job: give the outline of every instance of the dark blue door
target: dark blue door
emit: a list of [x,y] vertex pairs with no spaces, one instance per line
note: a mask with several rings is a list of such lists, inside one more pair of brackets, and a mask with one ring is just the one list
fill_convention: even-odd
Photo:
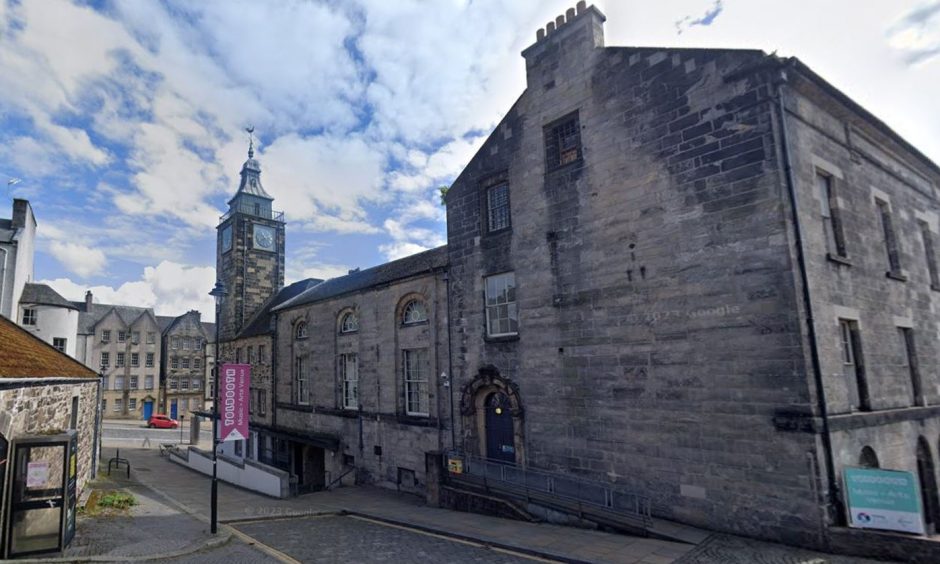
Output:
[[177,419],[177,401],[172,399],[171,403],[171,407],[170,418],[173,419]]
[[504,462],[516,463],[513,423],[512,416],[510,412],[510,403],[508,398],[504,393],[497,392],[490,395],[485,401],[485,418],[487,458]]
[[152,415],[153,409],[153,402],[149,400],[143,403],[143,418],[145,421],[150,419]]

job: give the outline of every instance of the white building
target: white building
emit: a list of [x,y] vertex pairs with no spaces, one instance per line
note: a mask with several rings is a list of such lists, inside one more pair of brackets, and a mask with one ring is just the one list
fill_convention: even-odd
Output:
[[14,199],[12,219],[0,219],[0,315],[17,321],[18,305],[25,285],[33,279],[34,271],[33,267],[36,230],[38,226],[28,200]]
[[21,293],[16,321],[35,336],[72,357],[76,358],[77,333],[79,316],[78,308],[45,284],[27,283]]

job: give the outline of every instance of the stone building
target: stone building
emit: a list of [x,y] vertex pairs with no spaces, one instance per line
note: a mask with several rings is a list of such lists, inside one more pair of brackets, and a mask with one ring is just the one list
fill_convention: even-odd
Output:
[[248,159],[242,166],[240,184],[236,194],[229,202],[229,210],[221,218],[217,230],[217,270],[219,279],[224,283],[227,295],[222,305],[220,335],[222,345],[223,360],[229,360],[224,343],[233,340],[265,302],[284,286],[284,214],[272,209],[273,198],[265,191],[261,183],[259,162],[254,158],[253,146],[249,146]]
[[537,42],[524,51],[528,86],[446,194],[454,384],[459,391],[458,446],[469,453],[617,484],[651,497],[656,515],[698,526],[803,545],[834,546],[844,521],[840,475],[845,466],[874,465],[917,472],[920,477],[929,521],[936,522],[936,455],[940,439],[936,242],[940,169],[895,133],[799,61],[748,50],[604,47],[603,14],[581,3],[537,34]]
[[275,308],[277,328],[274,404],[275,438],[283,439],[279,444],[263,443],[261,448],[283,464],[297,479],[299,491],[317,490],[346,474],[360,482],[372,482],[409,491],[423,490],[425,482],[424,452],[441,450],[446,446],[444,424],[449,418],[449,396],[445,387],[448,364],[445,267],[447,256],[443,247],[322,282]]
[[[0,427],[0,492],[8,491],[9,482],[16,479],[15,463],[11,445],[15,440],[25,440],[31,437],[53,435],[75,430],[77,434],[77,449],[75,461],[76,494],[80,495],[88,481],[94,477],[97,465],[99,416],[98,406],[99,380],[95,372],[44,342],[3,316],[0,316]],[[38,449],[33,458],[39,464],[46,461],[49,465],[49,477],[61,477],[62,460],[41,457],[51,454],[52,449]],[[2,524],[10,522],[3,496],[0,496],[0,553],[2,557],[8,536]],[[34,513],[33,525],[44,526],[43,518]],[[61,484],[61,480],[48,479],[47,483],[54,487]],[[52,528],[57,531],[58,514]],[[44,548],[37,542],[33,548]],[[74,515],[64,517],[74,519]]]
[[161,405],[165,407],[165,413],[175,420],[182,416],[190,418],[190,411],[202,410],[205,397],[206,344],[208,339],[203,326],[200,312],[193,310],[174,318],[162,329],[161,344],[160,385],[162,397]]
[[88,291],[84,302],[72,302],[79,310],[76,358],[90,368],[103,374],[102,412],[106,418],[143,419],[147,414],[160,412],[161,328],[151,308],[136,307],[94,303],[92,293]]

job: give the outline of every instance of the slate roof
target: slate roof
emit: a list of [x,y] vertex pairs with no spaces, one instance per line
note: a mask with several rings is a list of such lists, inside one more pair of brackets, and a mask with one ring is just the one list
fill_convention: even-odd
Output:
[[355,271],[343,276],[327,280],[305,291],[296,297],[273,308],[272,311],[279,311],[302,305],[321,301],[381,284],[395,281],[446,267],[448,263],[447,247],[446,245],[367,269]]
[[166,331],[167,328],[175,321],[176,317],[172,316],[155,316],[159,327],[162,332]]
[[321,279],[310,278],[296,282],[283,288],[267,300],[260,309],[248,322],[243,330],[235,338],[244,338],[274,333],[271,324],[273,310],[279,305],[322,283]]
[[94,333],[94,326],[102,319],[113,309],[125,324],[130,325],[141,315],[148,311],[153,311],[148,308],[95,303],[91,305],[90,311],[86,309],[84,302],[71,302],[77,306],[80,311],[78,325],[78,334],[90,334]]
[[0,378],[80,378],[97,379],[97,373],[46,343],[6,318],[0,316],[0,352]]
[[22,304],[33,305],[42,305],[60,307],[76,310],[80,309],[75,304],[67,300],[49,286],[44,284],[28,283],[24,286],[20,301]]
[[214,343],[215,341],[215,323],[205,322],[201,322],[203,329],[206,333],[208,341]]

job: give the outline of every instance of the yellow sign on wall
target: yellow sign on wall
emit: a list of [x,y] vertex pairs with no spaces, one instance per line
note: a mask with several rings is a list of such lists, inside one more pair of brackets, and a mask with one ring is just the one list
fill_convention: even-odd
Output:
[[454,458],[448,458],[448,472],[455,474],[463,474],[463,463],[462,459]]

